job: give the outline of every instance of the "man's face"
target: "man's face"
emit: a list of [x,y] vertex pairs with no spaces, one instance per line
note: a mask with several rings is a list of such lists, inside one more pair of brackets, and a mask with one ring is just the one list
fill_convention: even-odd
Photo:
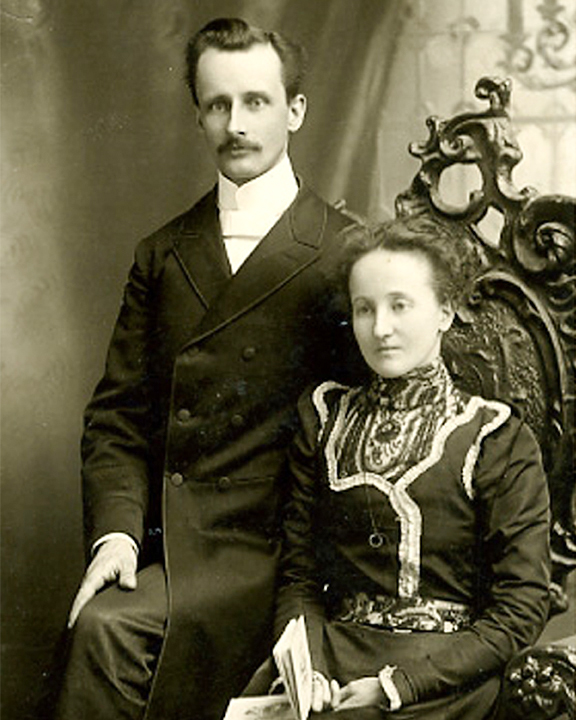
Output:
[[246,50],[234,51],[222,51],[210,48],[200,55],[196,76],[196,88],[198,99],[198,122],[204,133],[208,147],[221,173],[237,184],[241,184],[259,176],[277,164],[286,152],[289,133],[297,131],[303,122],[307,100],[300,94],[288,102],[282,78],[282,65],[279,57],[271,45],[257,44]]

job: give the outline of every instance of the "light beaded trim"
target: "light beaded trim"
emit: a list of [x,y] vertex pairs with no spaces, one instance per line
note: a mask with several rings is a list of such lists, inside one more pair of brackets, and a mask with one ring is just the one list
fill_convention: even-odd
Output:
[[462,479],[465,490],[469,498],[473,499],[474,495],[473,480],[473,471],[480,452],[481,444],[485,437],[499,428],[507,421],[511,414],[511,410],[509,406],[497,401],[490,401],[477,397],[473,397],[471,401],[477,401],[477,407],[486,407],[494,411],[496,415],[490,422],[483,426],[471,447],[467,452],[462,472]]
[[312,401],[319,417],[320,423],[320,434],[321,434],[327,421],[329,413],[328,407],[324,396],[331,390],[338,389],[350,391],[349,387],[340,384],[334,381],[326,381],[314,389],[312,396]]
[[392,679],[392,676],[397,667],[392,665],[386,665],[378,674],[378,679],[383,691],[389,700],[390,705],[389,710],[394,711],[398,710],[402,705],[401,699],[397,689]]

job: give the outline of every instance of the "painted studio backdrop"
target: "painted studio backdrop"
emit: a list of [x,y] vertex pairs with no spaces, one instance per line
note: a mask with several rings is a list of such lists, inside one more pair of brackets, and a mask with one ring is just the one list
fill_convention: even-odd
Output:
[[[504,75],[513,79],[512,116],[525,157],[513,174],[518,187],[530,184],[542,192],[576,193],[575,0],[433,0],[24,0],[3,0],[1,46],[2,134],[2,708],[5,718],[38,718],[35,708],[49,660],[83,569],[79,455],[82,411],[101,372],[109,336],[136,241],[191,205],[216,179],[196,126],[192,102],[183,81],[183,50],[189,35],[214,16],[239,15],[256,24],[281,31],[306,45],[310,59],[307,120],[291,146],[295,168],[329,201],[345,200],[349,209],[376,221],[392,214],[394,197],[408,185],[419,164],[407,153],[408,142],[427,139],[426,116],[446,117],[478,105],[472,91],[481,75]],[[567,29],[561,38],[555,21]]]

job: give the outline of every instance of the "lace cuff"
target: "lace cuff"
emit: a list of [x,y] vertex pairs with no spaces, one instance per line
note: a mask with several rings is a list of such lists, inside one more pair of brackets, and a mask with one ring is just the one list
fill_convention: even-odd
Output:
[[383,691],[387,698],[389,705],[386,709],[393,711],[399,710],[402,704],[401,699],[395,684],[392,679],[392,675],[397,668],[391,665],[386,665],[378,674],[378,679]]

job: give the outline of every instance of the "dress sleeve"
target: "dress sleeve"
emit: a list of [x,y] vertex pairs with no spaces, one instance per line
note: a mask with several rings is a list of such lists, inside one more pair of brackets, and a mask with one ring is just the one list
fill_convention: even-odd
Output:
[[317,582],[315,545],[314,510],[318,492],[319,473],[317,450],[320,424],[310,395],[301,397],[299,405],[300,428],[289,451],[288,478],[289,493],[283,523],[283,549],[281,563],[281,578],[277,601],[275,621],[275,637],[279,637],[290,619],[301,615],[305,617],[313,667],[321,672],[325,672],[322,650],[322,640],[325,617],[320,588]]
[[485,439],[475,469],[474,479],[479,527],[480,556],[486,560],[479,574],[484,576],[485,597],[480,598],[479,614],[470,628],[458,633],[450,653],[432,654],[424,659],[417,659],[396,671],[393,678],[404,704],[446,694],[468,683],[501,671],[509,659],[520,650],[536,641],[546,622],[549,606],[550,561],[549,542],[549,500],[546,480],[537,443],[527,426],[512,418],[499,430]]
[[150,394],[147,380],[149,367],[148,355],[150,302],[151,248],[145,240],[138,247],[124,292],[123,301],[108,350],[105,371],[85,412],[85,423],[82,441],[84,519],[87,546],[91,547],[98,538],[110,532],[125,532],[141,544],[148,503],[148,447],[150,408]]

